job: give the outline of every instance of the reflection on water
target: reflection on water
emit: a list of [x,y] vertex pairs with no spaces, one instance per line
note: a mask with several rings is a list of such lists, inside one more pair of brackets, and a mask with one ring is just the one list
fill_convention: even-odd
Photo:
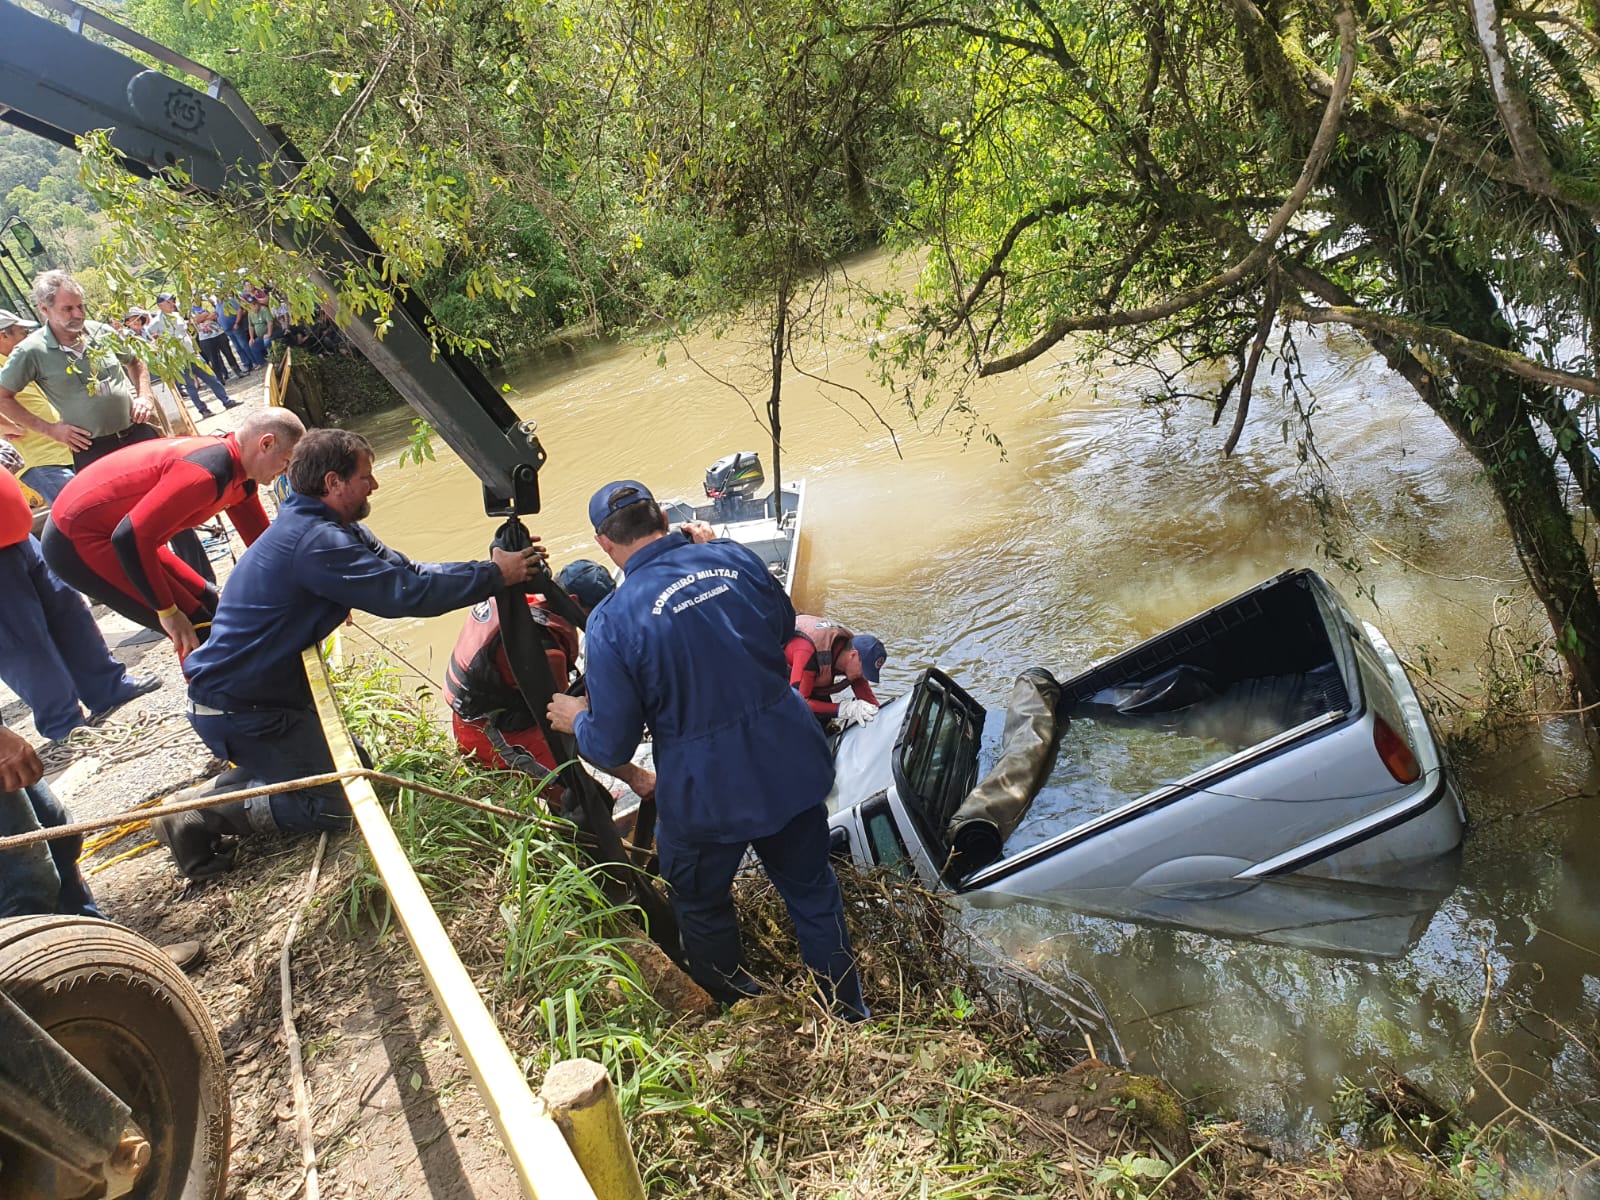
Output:
[[1052,770],[1029,807],[1026,816],[1006,842],[1007,855],[1014,854],[1131,801],[1167,783],[1178,781],[1234,753],[1230,746],[1211,738],[1187,736],[1179,732],[1127,723],[1112,724],[1081,717],[1072,721],[1064,732]]
[[[1192,407],[1164,418],[1134,402],[1138,382],[1112,372],[1091,386],[1066,386],[1052,365],[974,384],[970,397],[1006,449],[1004,461],[992,446],[912,424],[894,398],[878,391],[862,337],[841,337],[804,363],[834,383],[861,390],[898,426],[900,453],[851,393],[797,376],[785,387],[785,477],[808,477],[808,513],[796,599],[882,637],[890,652],[882,693],[899,693],[923,666],[937,663],[986,705],[1000,705],[1020,669],[1041,664],[1061,678],[1289,567],[1318,566],[1354,601],[1355,584],[1323,561],[1324,530],[1295,446],[1296,416],[1278,393],[1259,392],[1240,452],[1224,461],[1208,413]],[[1464,848],[1462,883],[1401,957],[1383,963],[1098,919],[1032,904],[977,914],[986,931],[1028,959],[1062,958],[1102,988],[1140,1065],[1159,1069],[1201,1106],[1242,1112],[1266,1128],[1293,1134],[1326,1117],[1335,1080],[1385,1062],[1459,1101],[1474,1084],[1467,1044],[1483,991],[1485,956],[1496,974],[1496,1001],[1485,1045],[1513,1062],[1507,1092],[1580,1135],[1600,1136],[1600,1067],[1552,1023],[1592,1039],[1600,982],[1600,884],[1593,869],[1600,843],[1595,801],[1575,800],[1535,817],[1484,820],[1599,789],[1578,735],[1558,724],[1472,768],[1463,783],[1477,825]],[[1425,647],[1445,682],[1472,690],[1495,596],[1521,594],[1520,574],[1490,491],[1436,418],[1350,340],[1304,340],[1306,380],[1318,395],[1317,448],[1333,469],[1329,495],[1355,531],[1349,545],[1367,595],[1357,605],[1404,653]],[[547,508],[534,523],[558,563],[595,552],[583,511],[592,489],[611,478],[639,477],[662,493],[695,496],[705,467],[728,452],[769,447],[740,390],[759,398],[760,330],[666,349],[600,347],[510,379],[518,412],[537,418],[551,460],[541,477]],[[472,476],[442,447],[437,464],[396,468],[411,418],[403,411],[372,422],[382,484],[371,523],[379,535],[417,559],[482,556],[492,531]],[[378,624],[437,682],[457,628],[454,619]],[[1494,1115],[1479,1086],[1475,1115]]]

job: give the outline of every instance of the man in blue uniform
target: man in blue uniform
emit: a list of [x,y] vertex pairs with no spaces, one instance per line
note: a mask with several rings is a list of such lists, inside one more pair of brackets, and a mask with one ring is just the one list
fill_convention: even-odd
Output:
[[588,697],[554,696],[548,714],[556,729],[574,733],[582,756],[598,765],[629,761],[647,724],[654,737],[660,868],[669,885],[691,973],[713,996],[726,1001],[760,991],[745,969],[730,885],[747,846],[754,847],[796,925],[803,957],[843,1016],[868,1016],[845,925],[842,898],[829,858],[825,798],[833,782],[833,761],[818,723],[790,684],[781,645],[794,628],[795,613],[787,596],[756,553],[701,526],[691,534],[669,533],[667,519],[646,488],[635,481],[618,481],[597,491],[589,509],[598,544],[626,574],[623,584],[591,613],[587,630]]
[[[300,439],[287,471],[292,491],[271,527],[251,544],[225,584],[208,640],[186,658],[192,725],[209,749],[237,766],[200,790],[218,792],[334,771],[302,666],[301,653],[330,634],[356,608],[382,617],[433,616],[484,601],[502,587],[521,583],[544,552],[537,544],[517,553],[495,549],[489,561],[417,565],[384,545],[359,521],[370,513],[369,495],[377,489],[370,445],[359,434],[320,428]],[[201,879],[231,868],[233,846],[224,835],[276,830],[307,831],[348,828],[351,813],[338,783],[162,818],[156,829],[189,879]]]

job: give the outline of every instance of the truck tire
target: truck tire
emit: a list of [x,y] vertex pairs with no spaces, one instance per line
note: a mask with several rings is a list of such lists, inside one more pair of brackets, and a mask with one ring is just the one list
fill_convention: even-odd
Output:
[[151,1159],[130,1196],[143,1200],[220,1200],[225,1189],[231,1117],[227,1073],[218,1037],[199,994],[161,950],[132,932],[108,921],[82,917],[52,916],[0,919],[0,988],[75,1058],[131,1108],[133,1120],[151,1144]]

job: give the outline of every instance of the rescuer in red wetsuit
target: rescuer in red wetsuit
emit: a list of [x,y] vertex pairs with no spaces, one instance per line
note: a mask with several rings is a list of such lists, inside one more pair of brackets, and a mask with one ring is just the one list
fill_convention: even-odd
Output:
[[[822,722],[835,718],[843,724],[864,724],[875,716],[879,705],[871,685],[877,682],[887,654],[880,640],[870,634],[854,635],[848,628],[825,618],[802,614],[796,616],[796,629],[783,646],[790,672],[790,683]],[[831,696],[848,683],[854,695],[838,703]]]
[[250,413],[237,433],[224,436],[161,439],[130,445],[80,470],[56,498],[42,538],[44,558],[62,581],[140,625],[167,633],[182,659],[198,645],[216,609],[216,591],[165,545],[178,533],[202,524],[224,510],[248,546],[269,526],[256,489],[281,475],[304,429],[299,419],[286,409],[270,408]]
[[[516,768],[538,776],[553,770],[557,764],[517,685],[503,643],[494,597],[471,608],[446,668],[445,693],[452,710],[452,729],[461,752],[494,769]],[[552,679],[561,690],[567,687],[577,663],[579,650],[578,631],[571,623],[549,611],[543,596],[529,595],[528,602],[533,619],[547,630],[555,646],[546,649]],[[556,582],[586,614],[615,589],[614,579],[602,566],[588,559],[569,563],[556,577]],[[654,792],[654,774],[630,763],[608,769],[644,799]],[[538,767],[528,764],[516,750],[531,755]],[[507,763],[505,750],[514,761]]]

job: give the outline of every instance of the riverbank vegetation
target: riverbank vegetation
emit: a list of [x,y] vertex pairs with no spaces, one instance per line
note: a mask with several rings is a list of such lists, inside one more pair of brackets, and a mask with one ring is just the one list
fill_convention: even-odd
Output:
[[[913,291],[880,296],[874,345],[888,384],[911,412],[959,410],[979,429],[972,380],[1067,359],[1140,364],[1150,401],[1208,405],[1226,454],[1251,430],[1251,400],[1270,380],[1291,400],[1291,417],[1257,422],[1313,458],[1316,434],[1294,347],[1332,324],[1356,332],[1444,422],[1489,478],[1550,631],[1540,652],[1557,658],[1581,703],[1600,704],[1600,606],[1588,550],[1600,500],[1593,403],[1600,156],[1586,123],[1597,103],[1600,25],[1592,7],[1564,1],[1537,12],[1484,4],[1420,7],[1353,0],[970,4],[963,0],[865,0],[738,6],[384,0],[128,0],[123,16],[141,31],[227,72],[267,121],[280,123],[310,161],[292,192],[211,202],[121,183],[102,144],[85,176],[114,229],[101,264],[115,293],[127,262],[160,263],[163,276],[198,287],[235,268],[282,282],[307,314],[315,300],[299,258],[260,241],[270,223],[309,234],[325,219],[324,190],[347,198],[390,259],[390,270],[433,301],[442,342],[485,356],[505,356],[560,329],[670,328],[757,306],[770,333],[767,421],[779,435],[777,400],[795,331],[838,316],[815,270],[853,248],[884,243],[925,255],[926,271]],[[354,270],[338,279],[346,307],[381,312],[388,302],[377,274]]]
[[[538,816],[539,802],[527,779],[464,765],[419,692],[406,692],[397,675],[367,663],[344,673],[338,690],[348,718],[382,770],[531,814],[521,823],[403,791],[386,799],[392,820],[462,955],[532,1079],[560,1058],[582,1055],[604,1062],[615,1081],[651,1196],[1038,1196],[1106,1200],[1213,1195],[1327,1197],[1466,1196],[1502,1189],[1497,1162],[1503,1131],[1464,1130],[1419,1158],[1404,1132],[1386,1149],[1361,1150],[1333,1136],[1308,1159],[1274,1159],[1268,1144],[1242,1127],[1187,1108],[1165,1084],[1090,1059],[1081,1037],[1024,1015],[1006,987],[1015,982],[962,951],[954,913],[942,901],[891,877],[845,876],[852,929],[875,1019],[856,1027],[823,1016],[793,969],[799,958],[780,905],[759,879],[742,881],[737,898],[752,967],[773,991],[721,1014],[697,1005],[639,936],[630,911],[614,905],[561,824]],[[358,938],[387,921],[384,898],[370,872],[356,870],[339,905],[346,937]]]

